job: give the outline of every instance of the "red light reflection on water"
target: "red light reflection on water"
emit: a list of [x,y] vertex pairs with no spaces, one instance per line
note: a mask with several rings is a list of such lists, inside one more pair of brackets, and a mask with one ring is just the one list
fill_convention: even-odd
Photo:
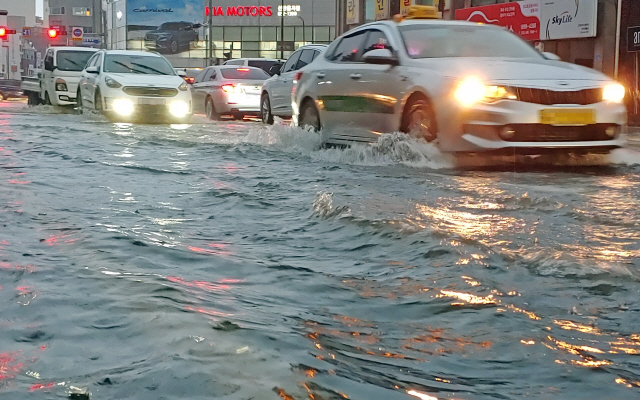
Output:
[[234,253],[228,250],[229,245],[224,243],[210,243],[206,245],[209,247],[207,248],[193,246],[189,246],[188,249],[194,252],[201,254],[211,255],[226,256],[230,256]]
[[24,363],[19,361],[24,359],[21,353],[13,352],[7,352],[5,353],[0,353],[0,382],[8,379],[12,379],[22,370]]
[[[179,277],[167,277],[167,280],[176,283],[189,287],[193,287],[201,289],[210,292],[214,292],[231,289],[231,286],[224,284],[219,283],[231,283],[229,282],[225,282],[215,283],[204,281],[192,280],[194,281],[189,281]],[[237,283],[236,281],[232,283]]]
[[32,273],[36,271],[35,267],[31,265],[25,265],[27,266],[21,265],[15,265],[8,263],[0,262],[0,269],[9,270],[21,270]]
[[79,239],[76,238],[68,239],[72,236],[68,234],[62,234],[58,235],[50,235],[49,238],[42,240],[45,243],[50,246],[54,246],[59,244],[62,243],[70,244],[75,242]]
[[46,384],[37,384],[31,385],[29,390],[32,392],[39,390],[50,388],[54,386],[54,383],[52,382],[45,385]]
[[211,309],[199,307],[194,307],[186,306],[185,309],[191,311],[198,312],[209,316],[216,317],[230,317],[234,315],[235,314],[230,313],[226,313]]
[[10,179],[9,182],[10,184],[14,184],[23,185],[31,183],[31,181],[21,181],[13,179]]

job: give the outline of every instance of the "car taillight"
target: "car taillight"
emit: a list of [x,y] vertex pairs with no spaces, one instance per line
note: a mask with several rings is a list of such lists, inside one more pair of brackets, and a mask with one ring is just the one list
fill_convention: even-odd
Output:
[[294,76],[294,82],[296,82],[300,80],[303,74],[303,72],[296,72]]
[[185,77],[185,81],[189,84],[193,84],[195,80],[195,78],[193,77]]
[[242,72],[250,72],[250,69],[248,68],[238,68],[237,71]]
[[236,93],[237,91],[236,87],[233,85],[223,85],[222,88],[223,91],[227,93]]

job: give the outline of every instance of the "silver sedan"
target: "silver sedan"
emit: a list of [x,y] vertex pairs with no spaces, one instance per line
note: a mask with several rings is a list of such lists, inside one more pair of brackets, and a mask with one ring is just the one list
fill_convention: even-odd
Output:
[[624,143],[621,135],[626,128],[627,115],[623,102],[625,88],[598,71],[561,61],[553,54],[541,53],[517,36],[501,27],[456,21],[407,19],[399,22],[385,21],[363,25],[337,38],[319,58],[297,73],[293,99],[294,123],[311,126],[322,131],[324,142],[331,144],[347,144],[355,142],[375,142],[381,133],[403,131],[437,144],[441,150],[451,152],[481,152],[539,154],[547,152],[606,153]]
[[260,96],[262,83],[270,76],[261,69],[252,67],[222,66],[213,66],[205,69],[196,77],[192,87],[192,91],[194,112],[206,114],[209,119],[216,120],[226,115],[239,119],[249,116],[258,116],[260,112]]

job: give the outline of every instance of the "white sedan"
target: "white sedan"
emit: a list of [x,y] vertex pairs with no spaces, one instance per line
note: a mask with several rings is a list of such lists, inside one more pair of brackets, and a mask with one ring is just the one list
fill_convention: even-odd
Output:
[[77,96],[79,107],[86,107],[101,112],[114,121],[129,122],[170,122],[179,123],[188,121],[192,113],[191,106],[191,91],[189,86],[164,57],[156,53],[118,50],[103,51],[95,54],[87,63],[82,73]]
[[355,142],[375,142],[381,133],[402,131],[437,144],[443,152],[489,152],[511,154],[539,154],[547,152],[605,153],[624,144],[621,135],[626,128],[627,113],[623,103],[625,88],[598,71],[557,60],[557,56],[539,52],[517,36],[501,27],[456,21],[406,19],[401,21],[383,21],[364,25],[342,35],[313,63],[299,71],[293,101],[294,123],[322,130],[324,141],[329,144],[349,144]]

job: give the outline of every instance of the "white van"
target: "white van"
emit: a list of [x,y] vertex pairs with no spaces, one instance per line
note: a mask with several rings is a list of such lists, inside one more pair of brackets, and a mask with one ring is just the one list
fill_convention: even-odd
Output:
[[98,49],[79,47],[51,47],[46,50],[44,61],[44,68],[41,73],[40,86],[41,91],[40,96],[44,103],[57,106],[76,105],[76,96],[78,84],[82,72],[88,60]]

